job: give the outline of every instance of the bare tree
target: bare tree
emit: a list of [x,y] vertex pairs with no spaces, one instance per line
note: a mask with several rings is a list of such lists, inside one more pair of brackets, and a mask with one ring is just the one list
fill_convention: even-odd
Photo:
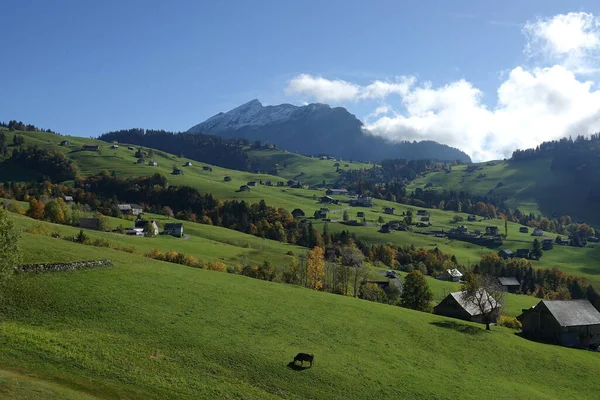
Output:
[[470,272],[465,275],[465,281],[461,288],[463,301],[475,307],[478,312],[482,315],[483,321],[486,325],[486,330],[490,330],[490,325],[500,313],[500,309],[504,300],[505,293],[498,283],[496,278],[491,276],[475,274]]
[[368,270],[364,266],[364,255],[357,248],[348,246],[343,248],[341,254],[341,259],[342,265],[352,268],[353,290],[353,296],[357,298],[358,294],[359,284],[366,278],[368,274]]

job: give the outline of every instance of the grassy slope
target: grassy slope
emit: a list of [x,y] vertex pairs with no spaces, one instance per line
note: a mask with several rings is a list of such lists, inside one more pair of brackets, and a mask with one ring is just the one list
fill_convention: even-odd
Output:
[[[270,179],[274,182],[283,179],[267,175],[260,175],[214,167],[213,172],[203,171],[200,163],[195,163],[193,167],[185,168],[185,176],[169,175],[173,165],[181,166],[187,160],[157,151],[158,168],[135,164],[135,155],[122,144],[118,150],[109,150],[107,143],[79,137],[68,137],[72,145],[67,148],[57,146],[62,138],[52,134],[36,132],[24,132],[26,144],[32,144],[59,149],[76,161],[84,174],[92,174],[105,169],[115,170],[119,176],[132,176],[147,175],[158,171],[168,176],[170,183],[190,185],[221,199],[236,199],[257,202],[263,199],[270,205],[288,209],[301,208],[310,216],[321,206],[315,201],[324,191],[259,186],[248,192],[235,192],[240,185],[252,180]],[[426,178],[434,183],[434,187],[464,185],[469,190],[479,186],[483,192],[493,188],[501,180],[505,185],[497,190],[505,194],[516,193],[514,200],[535,207],[533,195],[560,177],[543,172],[549,170],[549,162],[543,160],[523,164],[517,170],[503,161],[492,167],[485,166],[483,171],[477,171],[468,177],[462,178],[464,166],[454,167],[452,174],[440,173],[428,174]],[[342,219],[342,209],[347,209],[351,218],[355,218],[358,211],[366,212],[366,218],[374,226],[364,227],[350,227],[330,222],[330,231],[350,230],[368,241],[379,243],[412,244],[429,248],[438,247],[443,250],[455,254],[460,263],[469,264],[476,262],[482,254],[500,250],[484,248],[461,242],[450,242],[446,240],[407,232],[395,232],[391,234],[379,234],[377,220],[381,215],[387,221],[399,218],[382,213],[384,206],[395,207],[398,214],[409,209],[416,211],[415,207],[377,200],[374,208],[351,207],[331,205],[332,218]],[[594,266],[600,259],[600,248],[592,246],[582,249],[560,247],[545,253],[540,262],[534,262],[534,266],[544,268],[559,267],[568,273],[588,277],[596,286],[600,286],[600,270]],[[531,246],[532,237],[518,232],[519,224],[509,223],[509,240],[502,246],[513,250]],[[433,229],[450,229],[453,225],[450,221],[456,213],[431,209]],[[320,163],[326,166],[334,162],[312,159],[292,154],[290,164],[301,168],[303,162],[310,162],[313,169]],[[471,229],[483,229],[488,225],[497,225],[503,233],[503,221],[493,220],[465,224]],[[85,143],[101,144],[104,148],[100,153],[77,151]],[[577,197],[566,191],[562,191],[574,204],[573,208],[577,207]],[[487,177],[480,182],[475,178],[480,173],[486,173]],[[225,175],[233,177],[233,182],[222,182]],[[322,228],[322,222],[316,222],[316,228]],[[0,180],[6,178],[0,169]],[[536,180],[539,175],[545,177],[543,181]],[[291,154],[276,150],[278,154]],[[413,185],[424,184],[423,180]],[[205,228],[206,233],[213,228]],[[528,210],[527,206],[523,206],[523,210]]]
[[[324,181],[331,183],[336,181],[339,175],[336,171],[335,163],[340,164],[340,169],[366,169],[371,168],[373,164],[360,163],[341,161],[322,160],[303,156],[281,150],[266,150],[250,150],[248,153],[250,157],[257,160],[274,164],[278,164],[278,174],[287,179],[298,179],[311,185],[316,184],[320,184]],[[344,166],[348,164],[348,168]]]
[[[594,398],[600,386],[596,378],[600,370],[598,354],[529,342],[500,327],[488,333],[476,326],[432,315],[294,287],[148,260],[135,255],[74,244],[46,237],[37,237],[26,245],[38,249],[62,251],[56,244],[62,242],[74,253],[84,253],[93,258],[109,257],[115,262],[115,267],[17,277],[9,296],[12,300],[0,327],[0,388],[12,398],[21,397],[23,385],[6,385],[3,376],[24,373],[41,385],[59,385],[60,390],[107,398],[360,398],[482,398],[518,398],[545,399]],[[316,353],[316,360],[313,369],[296,371],[285,366],[299,350]]]
[[[91,238],[98,238],[107,240],[125,247],[135,247],[135,254],[142,255],[155,248],[163,252],[172,251],[182,252],[196,257],[208,262],[219,260],[229,265],[240,262],[244,258],[253,263],[262,264],[266,259],[275,265],[288,264],[291,257],[285,254],[291,251],[295,254],[306,252],[305,248],[261,238],[222,228],[188,222],[184,222],[185,240],[169,236],[159,236],[151,238],[128,236],[115,233],[101,232],[90,230],[84,232]],[[17,227],[24,228],[42,224],[48,232],[57,232],[64,236],[74,236],[79,232],[79,228],[36,221],[26,217],[16,216]],[[66,251],[53,253],[52,257],[55,262],[78,259],[81,255],[71,253]],[[36,254],[34,250],[28,246],[24,262],[33,262],[38,259],[43,259],[44,249],[40,249],[42,253]],[[111,226],[116,227],[121,224],[125,226],[132,226],[132,222],[116,218],[110,218]],[[157,219],[161,225],[167,221],[161,216],[148,215],[148,217]]]
[[[466,165],[454,167],[451,174],[443,172],[431,173],[411,183],[407,189],[411,191],[418,187],[422,188],[428,183],[434,184],[432,190],[450,189],[458,191],[463,190],[473,194],[484,195],[493,189],[497,195],[506,196],[506,204],[511,210],[517,208],[524,212],[549,216],[556,215],[570,215],[576,219],[582,219],[594,224],[600,224],[600,213],[594,206],[593,210],[585,200],[587,196],[587,186],[574,181],[572,176],[561,171],[554,171],[550,168],[552,159],[548,158],[521,162],[498,161],[496,166],[488,166],[484,163],[480,164],[484,169],[469,174],[465,174]],[[485,178],[478,179],[478,174],[487,174]],[[503,182],[503,186],[495,188],[499,182]]]

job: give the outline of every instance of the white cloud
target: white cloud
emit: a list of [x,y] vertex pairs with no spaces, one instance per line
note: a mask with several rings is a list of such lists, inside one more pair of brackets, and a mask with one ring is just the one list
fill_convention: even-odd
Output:
[[366,86],[362,86],[342,80],[332,80],[307,74],[300,74],[289,81],[285,92],[288,95],[300,95],[312,98],[320,102],[337,101],[341,102],[368,99],[381,99],[393,94],[403,95],[407,93],[415,81],[414,77],[398,77],[395,82],[375,81]]
[[330,80],[320,77],[316,77],[306,74],[301,74],[290,80],[286,89],[286,94],[290,95],[295,94],[306,95],[320,102],[333,101],[344,101],[356,99],[359,93],[359,86],[342,80]]
[[523,29],[526,39],[526,52],[538,61],[539,66],[515,66],[502,74],[495,101],[484,102],[484,93],[464,78],[435,88],[429,81],[418,84],[415,77],[402,76],[392,81],[378,80],[366,85],[303,74],[291,79],[286,90],[287,94],[304,96],[321,101],[342,102],[375,99],[386,102],[365,117],[365,128],[368,133],[396,141],[407,140],[433,140],[462,149],[476,161],[497,158],[509,157],[514,150],[534,147],[542,142],[571,135],[585,135],[600,131],[600,91],[592,80],[580,78],[600,69],[600,18],[584,13],[570,13],[526,23]]
[[368,114],[365,118],[368,122],[371,118],[374,118],[390,113],[392,110],[390,106],[386,104],[377,107],[372,113]]
[[600,47],[600,19],[592,14],[582,12],[572,13],[556,15],[550,18],[540,18],[533,22],[529,22],[525,24],[523,31],[527,38],[526,53],[531,56],[541,56],[547,61],[559,62],[578,73],[588,73],[598,71],[593,65]]
[[476,160],[509,157],[514,149],[534,147],[541,142],[570,135],[587,134],[600,130],[600,92],[592,89],[592,82],[577,80],[576,75],[562,66],[556,65],[549,68],[538,68],[529,71],[521,67],[514,68],[498,89],[498,102],[492,110],[481,103],[482,93],[467,81],[461,80],[439,88],[431,88],[429,84],[413,90],[402,99],[402,105],[406,111],[403,115],[383,117],[365,126],[373,134],[393,140],[435,140],[464,150]]

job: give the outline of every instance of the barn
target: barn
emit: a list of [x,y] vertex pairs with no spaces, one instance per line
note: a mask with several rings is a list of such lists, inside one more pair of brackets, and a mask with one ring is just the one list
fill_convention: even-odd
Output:
[[600,346],[600,314],[588,300],[542,300],[537,305],[525,310],[516,318],[521,322],[523,334],[532,339],[550,342],[570,347],[581,346],[594,348]]
[[[485,323],[485,317],[479,307],[465,299],[465,292],[452,292],[438,304],[434,308],[434,314],[475,322]],[[491,300],[490,301],[488,306],[486,303],[485,310],[487,314],[491,311],[491,322],[495,322],[499,315],[501,305],[485,291],[482,295]],[[495,304],[492,311],[491,304]]]

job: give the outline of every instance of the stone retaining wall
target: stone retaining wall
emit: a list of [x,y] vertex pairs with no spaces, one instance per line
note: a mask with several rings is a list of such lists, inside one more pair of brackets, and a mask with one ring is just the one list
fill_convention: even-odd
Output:
[[76,270],[84,268],[104,266],[111,266],[113,261],[106,259],[101,260],[82,261],[66,263],[58,263],[36,264],[26,264],[14,267],[15,273],[29,273],[52,272],[72,270]]

